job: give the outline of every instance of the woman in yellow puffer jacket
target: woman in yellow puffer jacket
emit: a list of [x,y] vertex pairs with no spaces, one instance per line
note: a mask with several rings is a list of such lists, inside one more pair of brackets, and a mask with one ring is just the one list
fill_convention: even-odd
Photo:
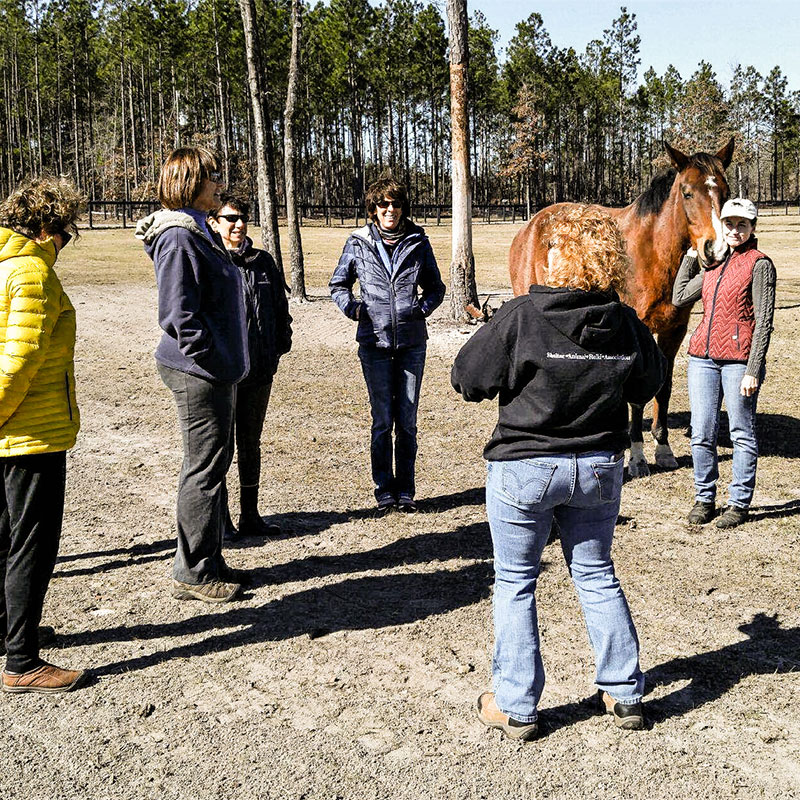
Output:
[[6,663],[1,678],[4,692],[61,692],[75,687],[85,673],[49,665],[39,657],[38,630],[44,599],[57,557],[63,515],[67,450],[74,445],[80,422],[74,388],[75,311],[53,268],[61,249],[75,234],[81,199],[72,186],[62,181],[40,179],[22,186],[0,205],[0,586],[0,652],[6,651]]

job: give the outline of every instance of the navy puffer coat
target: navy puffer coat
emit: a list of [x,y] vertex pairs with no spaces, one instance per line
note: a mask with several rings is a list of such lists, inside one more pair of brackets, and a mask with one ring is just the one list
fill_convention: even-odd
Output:
[[[404,348],[422,344],[427,338],[426,318],[440,305],[444,297],[445,289],[429,240],[423,229],[407,220],[408,233],[396,246],[391,254],[392,275],[388,272],[381,257],[376,241],[379,235],[374,225],[369,224],[350,234],[329,285],[332,297],[345,315],[359,322],[356,337],[358,343],[385,348]],[[360,287],[360,300],[354,297],[353,287],[357,279]]]

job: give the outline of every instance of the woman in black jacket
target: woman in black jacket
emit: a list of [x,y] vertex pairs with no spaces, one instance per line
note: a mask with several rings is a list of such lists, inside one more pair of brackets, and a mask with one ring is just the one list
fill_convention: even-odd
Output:
[[[415,462],[417,450],[417,411],[426,351],[427,329],[425,320],[442,302],[445,290],[430,243],[423,230],[409,219],[410,207],[405,187],[391,179],[381,179],[369,187],[366,200],[367,215],[372,221],[349,236],[330,282],[331,295],[343,313],[358,323],[359,356],[369,395],[372,417],[371,454],[372,474],[379,513],[387,513],[396,507],[403,512],[415,512]],[[353,288],[357,279],[360,287],[360,300],[353,295]],[[393,469],[392,428],[395,432]]]
[[641,728],[644,679],[639,664],[636,631],[610,555],[623,478],[623,452],[630,444],[627,429],[627,403],[643,404],[654,396],[665,376],[665,361],[651,334],[631,308],[622,304],[615,290],[621,286],[628,265],[623,238],[613,221],[590,207],[576,206],[560,212],[553,224],[545,285],[531,285],[529,293],[509,302],[463,346],[452,368],[452,385],[470,402],[499,397],[499,421],[483,454],[488,461],[487,506],[495,557],[494,619],[495,623],[494,692],[484,692],[477,701],[480,721],[514,739],[530,740],[537,734],[537,706],[544,685],[535,596],[541,557],[554,520],[559,524],[562,549],[579,596],[596,661],[596,683],[600,708],[612,715],[620,728]]
[[240,513],[238,530],[233,526],[228,512],[225,538],[233,541],[240,536],[266,536],[280,533],[280,527],[274,523],[265,523],[258,510],[258,498],[261,463],[261,436],[273,380],[281,356],[290,351],[292,332],[284,279],[272,256],[266,251],[255,248],[247,235],[249,216],[249,203],[238,197],[223,194],[220,207],[209,216],[210,225],[220,236],[232,260],[238,267],[243,280],[247,323],[250,369],[247,377],[238,384],[235,409],[235,433],[240,484]]

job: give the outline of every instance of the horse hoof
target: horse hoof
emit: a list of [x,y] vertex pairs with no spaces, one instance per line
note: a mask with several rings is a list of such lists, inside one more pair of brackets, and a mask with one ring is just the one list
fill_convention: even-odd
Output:
[[628,473],[630,478],[638,478],[650,476],[650,471],[646,461],[632,458],[628,462]]
[[659,452],[659,446],[656,447],[655,460],[656,465],[665,470],[673,471],[679,468],[679,465],[671,450],[667,446],[667,450],[663,452]]

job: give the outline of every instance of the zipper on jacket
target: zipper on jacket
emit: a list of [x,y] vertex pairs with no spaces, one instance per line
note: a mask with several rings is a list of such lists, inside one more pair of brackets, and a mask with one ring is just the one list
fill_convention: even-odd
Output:
[[70,395],[69,375],[65,371],[65,377],[66,397],[68,406],[69,414],[69,419],[72,420],[73,416]]
[[713,319],[719,288],[725,272],[731,258],[730,254],[721,269],[721,271],[716,283],[712,300],[712,305],[707,328],[707,336],[705,353],[705,357],[709,358],[711,332]]

